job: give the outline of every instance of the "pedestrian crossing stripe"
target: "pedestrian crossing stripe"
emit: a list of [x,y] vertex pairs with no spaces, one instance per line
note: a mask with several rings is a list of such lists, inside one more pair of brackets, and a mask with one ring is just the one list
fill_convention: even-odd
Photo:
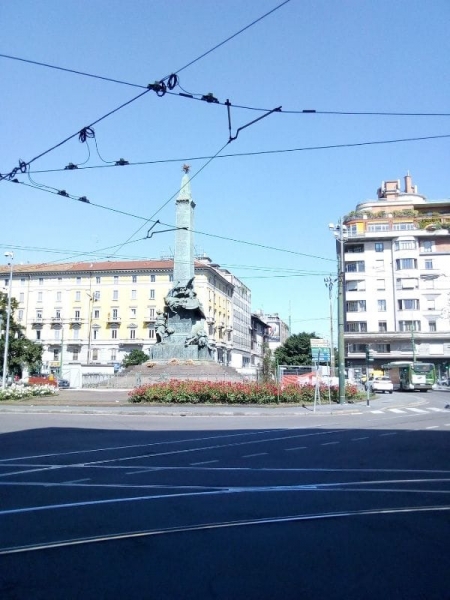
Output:
[[426,409],[422,409],[410,407],[404,407],[403,409],[393,408],[387,408],[383,410],[375,410],[369,411],[373,414],[384,414],[387,412],[392,412],[398,414],[407,414],[408,411],[412,412],[417,413],[425,414],[430,411],[435,412],[445,412],[445,410],[440,408],[433,407],[429,407]]

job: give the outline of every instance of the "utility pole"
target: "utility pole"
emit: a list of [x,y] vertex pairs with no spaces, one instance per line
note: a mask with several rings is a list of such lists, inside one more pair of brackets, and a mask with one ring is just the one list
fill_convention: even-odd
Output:
[[4,348],[3,366],[2,389],[5,389],[7,380],[8,362],[9,340],[10,321],[11,311],[12,280],[13,266],[13,260],[14,256],[13,252],[5,252],[4,254],[6,258],[9,258],[9,263],[10,269],[8,291],[7,313],[6,326]]
[[338,262],[338,339],[339,395],[339,404],[345,404],[345,354],[344,331],[344,283],[345,273],[344,250],[344,244],[348,239],[348,231],[346,226],[342,222],[340,218],[337,225],[330,223],[329,228],[333,233],[336,240],[339,245]]
[[330,324],[330,368],[331,372],[330,375],[333,376],[335,375],[335,367],[334,344],[333,319],[333,308],[332,299],[333,285],[337,282],[337,278],[333,278],[330,274],[330,276],[324,279],[325,286],[328,288],[329,294],[329,302]]

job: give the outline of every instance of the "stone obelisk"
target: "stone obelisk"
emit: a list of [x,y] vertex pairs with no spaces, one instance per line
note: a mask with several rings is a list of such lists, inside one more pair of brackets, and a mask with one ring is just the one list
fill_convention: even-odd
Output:
[[177,229],[175,239],[174,265],[173,280],[175,285],[186,286],[189,281],[194,277],[194,241],[193,232],[195,203],[192,199],[188,165],[183,166],[184,173],[181,184],[181,188],[176,201],[176,225]]
[[189,166],[183,165],[184,174],[180,191],[176,200],[176,224],[173,285],[164,299],[164,310],[157,311],[157,318],[155,323],[157,343],[152,347],[151,356],[156,360],[186,359],[193,360],[213,360],[214,352],[214,342],[209,339],[205,327],[205,317],[203,309],[194,288],[194,249],[193,228],[195,204],[191,196],[189,173]]

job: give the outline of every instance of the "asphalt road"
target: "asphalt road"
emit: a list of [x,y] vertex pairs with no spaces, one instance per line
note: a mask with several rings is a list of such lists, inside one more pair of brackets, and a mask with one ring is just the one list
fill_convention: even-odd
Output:
[[87,406],[31,407],[2,407],[0,414],[0,598],[10,599],[109,598],[204,599],[329,598],[449,599],[450,469],[449,463],[450,393],[433,393],[380,397],[369,406],[319,407],[316,413],[304,410],[213,410],[169,414],[165,411],[135,411],[115,406],[91,409]]

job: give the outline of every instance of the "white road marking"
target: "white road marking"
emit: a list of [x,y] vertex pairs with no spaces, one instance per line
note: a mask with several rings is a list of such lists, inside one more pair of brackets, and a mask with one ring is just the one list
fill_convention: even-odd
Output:
[[444,412],[445,409],[438,408],[434,407],[428,407],[428,410],[436,412]]
[[388,433],[384,433],[379,435],[379,437],[388,436],[392,436],[398,434],[395,432],[392,432]]
[[217,460],[211,460],[209,461],[205,461],[193,463],[189,463],[193,466],[207,464],[217,463],[219,461]]
[[405,412],[406,411],[394,408],[389,408],[391,409],[387,409],[391,412],[400,414],[404,414]]
[[362,440],[369,439],[369,436],[364,436],[366,437],[360,437],[351,439],[351,441],[357,441]]
[[440,427],[438,426],[429,426],[425,428],[428,430],[429,429],[436,429]]
[[428,411],[421,409],[409,407],[407,407],[407,410],[410,411],[417,413],[425,413]]
[[384,411],[382,410],[372,410],[371,413],[374,414],[384,414]]
[[83,479],[73,480],[61,482],[61,484],[66,485],[71,485],[86,482],[92,480],[89,478],[85,478]]
[[292,451],[305,449],[308,447],[303,446],[301,447],[296,447],[290,448],[286,448],[285,451]]
[[321,445],[331,445],[338,444],[341,442],[337,441],[333,441],[333,442],[322,443]]
[[245,455],[241,457],[243,458],[248,458],[258,456],[266,455],[269,453],[265,452],[261,452],[263,453],[256,453],[248,455]]

